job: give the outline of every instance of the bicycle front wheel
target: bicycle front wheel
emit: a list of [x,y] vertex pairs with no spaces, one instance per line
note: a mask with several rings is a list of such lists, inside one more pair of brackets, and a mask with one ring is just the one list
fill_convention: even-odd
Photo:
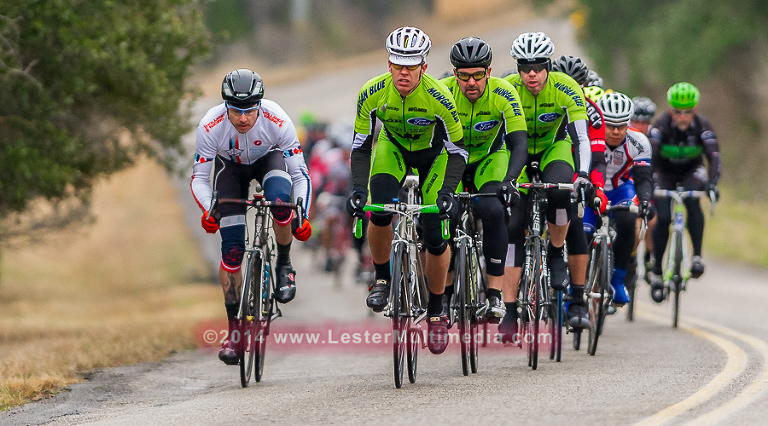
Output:
[[528,346],[529,360],[529,366],[536,371],[538,364],[539,340],[539,335],[540,323],[542,315],[542,297],[545,275],[542,265],[542,240],[535,238],[531,248],[532,252],[531,273],[529,277],[529,283],[527,291],[527,299],[529,307],[529,327],[524,338]]
[[[240,345],[239,356],[240,378],[242,387],[248,387],[254,367],[254,363],[256,347],[255,342],[256,335],[258,328],[258,317],[256,314],[256,301],[253,290],[254,286],[258,285],[258,279],[254,277],[254,271],[255,266],[258,262],[257,256],[250,256],[246,262],[245,275],[243,281],[243,286],[240,303],[240,310],[239,329],[237,333]],[[257,273],[260,269],[255,269]]]
[[588,274],[588,288],[590,289],[588,299],[589,317],[590,321],[588,345],[588,353],[593,356],[595,355],[600,334],[601,334],[606,312],[605,311],[607,286],[610,278],[609,273],[608,246],[606,241],[601,240],[593,251]]
[[393,247],[392,262],[392,281],[390,295],[391,316],[393,337],[393,353],[394,379],[396,388],[401,388],[403,382],[405,354],[408,339],[407,334],[409,331],[408,323],[409,315],[405,296],[408,291],[408,271],[407,252],[405,244],[397,244]]
[[254,268],[254,277],[258,277],[258,280],[254,280],[254,283],[258,282],[258,286],[252,287],[258,291],[254,298],[258,301],[255,312],[257,318],[254,343],[255,347],[255,366],[254,377],[257,382],[261,380],[263,373],[267,341],[267,337],[269,333],[274,305],[273,292],[273,283],[274,277],[270,270],[270,263],[266,260],[271,257],[264,246],[264,250],[255,263]]
[[683,276],[682,266],[683,260],[683,245],[684,243],[682,231],[675,231],[673,235],[675,251],[674,252],[674,266],[671,284],[671,290],[673,293],[673,327],[678,328],[679,314],[680,293],[682,288]]
[[468,376],[470,369],[469,342],[466,338],[470,327],[470,315],[468,308],[467,288],[469,275],[467,257],[468,250],[466,241],[462,240],[458,244],[455,255],[454,270],[454,287],[458,318],[459,338],[461,350],[461,360],[462,372],[464,376]]

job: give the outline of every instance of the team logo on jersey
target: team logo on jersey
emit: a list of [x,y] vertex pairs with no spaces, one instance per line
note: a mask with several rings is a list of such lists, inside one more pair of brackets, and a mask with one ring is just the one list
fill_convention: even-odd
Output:
[[263,142],[262,141],[257,139],[252,143],[256,146],[258,146],[262,145]]
[[233,147],[226,151],[227,154],[232,157],[236,157],[241,155],[244,150],[242,149],[235,148]]
[[432,125],[436,121],[425,118],[419,117],[415,117],[407,120],[407,123],[413,125],[418,126],[422,126],[424,127]]
[[561,118],[562,114],[555,112],[551,112],[553,113],[544,113],[538,116],[539,121],[543,122],[544,123],[550,123],[556,121],[560,116]]
[[479,122],[473,126],[474,130],[476,130],[482,132],[488,131],[494,128],[500,122],[497,120],[493,120],[489,121]]

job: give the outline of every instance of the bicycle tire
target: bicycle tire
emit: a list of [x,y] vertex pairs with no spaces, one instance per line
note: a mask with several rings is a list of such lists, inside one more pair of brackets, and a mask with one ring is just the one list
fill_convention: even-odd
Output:
[[683,244],[684,244],[682,231],[675,231],[673,237],[676,242],[674,253],[674,264],[672,280],[673,304],[673,327],[677,329],[679,320],[679,314],[680,294],[682,285],[683,277],[682,265],[683,261]]
[[605,306],[606,294],[609,277],[608,273],[609,263],[607,250],[609,249],[606,241],[601,239],[596,249],[597,253],[594,272],[593,279],[588,282],[593,293],[597,293],[598,297],[589,299],[589,309],[590,323],[588,345],[588,352],[591,357],[595,355],[605,316]]
[[556,322],[555,333],[553,337],[553,340],[555,348],[555,362],[561,362],[562,348],[563,334],[564,320],[564,316],[563,299],[564,295],[563,291],[557,291],[555,308],[557,313],[556,318]]
[[255,350],[255,340],[258,327],[258,317],[256,313],[255,299],[253,290],[254,286],[254,266],[257,261],[253,255],[247,259],[240,305],[239,334],[240,343],[239,356],[239,364],[241,384],[243,388],[248,387],[254,370]]
[[267,340],[269,333],[271,324],[274,305],[273,293],[274,285],[274,275],[271,270],[271,254],[266,244],[262,248],[263,258],[262,256],[258,271],[259,281],[261,292],[261,296],[256,299],[259,300],[257,314],[259,319],[255,342],[256,346],[255,357],[256,355],[254,377],[257,382],[260,382],[263,376],[264,363],[266,351]]
[[536,370],[538,365],[539,339],[539,333],[542,310],[542,302],[541,298],[544,284],[543,281],[545,273],[542,268],[542,242],[539,238],[535,238],[532,250],[533,251],[531,284],[533,288],[529,290],[529,301],[534,308],[530,310],[533,315],[531,319],[530,354],[530,366],[532,370]]
[[404,312],[405,306],[403,298],[407,290],[408,265],[404,258],[408,255],[404,244],[397,244],[393,246],[391,260],[392,258],[392,277],[390,295],[390,303],[392,307],[391,316],[393,335],[393,367],[394,379],[396,388],[401,388],[403,383],[405,354],[408,328],[406,327],[407,323],[408,313]]
[[454,287],[458,317],[458,327],[461,352],[461,366],[463,375],[468,376],[470,371],[469,358],[469,343],[466,339],[466,336],[469,331],[469,317],[467,307],[467,288],[469,284],[468,279],[469,275],[467,261],[467,245],[466,240],[462,240],[457,244],[454,266]]
[[630,264],[627,269],[627,274],[632,274],[632,279],[628,281],[627,289],[629,297],[629,301],[627,304],[627,311],[626,320],[633,323],[634,319],[635,291],[637,285],[638,279],[637,269],[638,265],[637,256],[636,254],[635,256],[630,262]]
[[479,334],[479,324],[484,320],[478,315],[478,311],[481,307],[480,296],[483,286],[483,276],[484,272],[480,259],[481,255],[476,245],[473,245],[471,259],[471,275],[470,286],[468,287],[470,304],[469,308],[470,314],[470,371],[474,374],[478,372],[479,350],[479,340],[484,338]]

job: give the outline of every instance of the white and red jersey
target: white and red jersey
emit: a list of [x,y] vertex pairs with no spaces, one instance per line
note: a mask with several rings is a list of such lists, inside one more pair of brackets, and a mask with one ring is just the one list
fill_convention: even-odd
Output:
[[605,191],[609,191],[617,188],[631,179],[631,171],[634,166],[650,166],[652,150],[649,139],[642,133],[632,128],[628,128],[626,136],[620,145],[614,148],[607,144],[606,145],[605,157],[607,162],[606,171]]
[[293,199],[303,198],[304,210],[308,216],[312,192],[310,178],[294,124],[285,111],[274,101],[263,98],[257,120],[252,128],[246,133],[239,133],[228,118],[225,103],[220,104],[208,110],[198,125],[191,189],[194,197],[201,209],[209,211],[212,198],[210,179],[215,157],[219,156],[227,160],[240,164],[251,165],[271,151],[281,151],[292,181]]

